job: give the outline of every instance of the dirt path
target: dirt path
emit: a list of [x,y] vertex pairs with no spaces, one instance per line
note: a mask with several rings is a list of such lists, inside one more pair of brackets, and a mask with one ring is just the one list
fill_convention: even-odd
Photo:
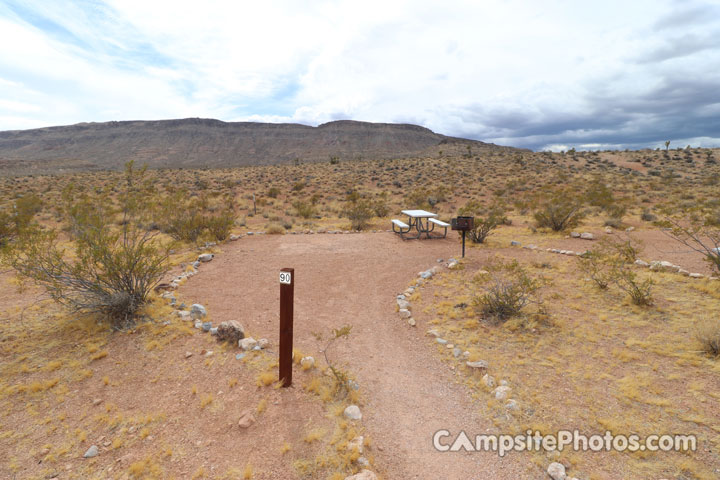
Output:
[[247,237],[226,246],[216,260],[202,267],[202,273],[182,288],[182,294],[206,305],[215,323],[232,319],[240,320],[253,335],[268,337],[276,346],[278,339],[278,270],[283,267],[294,267],[296,273],[295,302],[295,346],[319,358],[323,344],[312,333],[321,333],[326,337],[331,328],[350,323],[353,327],[351,337],[334,347],[331,354],[355,374],[367,401],[363,408],[363,422],[375,444],[375,464],[386,479],[440,479],[538,478],[538,471],[516,456],[500,458],[493,453],[439,453],[432,447],[432,434],[441,428],[454,432],[465,430],[470,436],[495,430],[491,421],[476,415],[467,389],[455,382],[455,373],[432,352],[434,348],[424,334],[428,327],[420,322],[416,328],[409,327],[395,312],[395,298],[420,271],[435,265],[438,258],[446,259],[459,253],[459,245],[455,238],[429,241],[403,241],[389,233],[347,235],[316,235]]

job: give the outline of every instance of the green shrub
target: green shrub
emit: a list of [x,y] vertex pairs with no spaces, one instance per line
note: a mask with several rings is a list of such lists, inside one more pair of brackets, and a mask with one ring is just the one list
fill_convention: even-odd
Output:
[[537,301],[536,293],[541,287],[541,281],[530,277],[516,260],[509,263],[488,266],[489,275],[484,275],[478,280],[482,283],[480,287],[485,293],[474,297],[473,304],[477,310],[485,317],[490,317],[501,323],[519,314],[529,303]]
[[313,216],[315,212],[314,208],[312,204],[304,201],[298,200],[293,203],[293,207],[295,210],[298,216],[307,219]]
[[720,322],[717,318],[709,317],[699,321],[696,327],[695,336],[701,347],[704,352],[715,357],[720,356]]
[[[150,293],[167,271],[168,248],[157,241],[154,234],[140,227],[144,215],[149,209],[152,196],[150,189],[138,184],[145,174],[145,169],[138,172],[133,169],[133,162],[128,162],[120,191],[120,208],[116,212],[107,195],[86,196],[64,195],[64,207],[69,225],[67,230],[75,250],[72,256],[66,254],[65,249],[59,246],[57,232],[32,228],[21,235],[9,254],[9,262],[21,276],[30,279],[43,288],[56,301],[77,311],[98,313],[109,319],[115,328],[122,328],[133,324],[141,308],[146,302]],[[116,213],[121,216],[119,229],[113,226],[112,220]]]
[[573,195],[568,192],[559,191],[550,194],[541,199],[539,208],[535,211],[534,216],[538,228],[549,228],[555,231],[561,231],[572,228],[578,225],[584,216],[582,206],[582,202]]
[[490,234],[494,230],[500,225],[504,224],[508,221],[502,208],[495,206],[485,209],[481,203],[477,201],[471,201],[459,210],[459,214],[465,216],[474,216],[474,228],[469,232],[471,241],[475,243],[483,243]]

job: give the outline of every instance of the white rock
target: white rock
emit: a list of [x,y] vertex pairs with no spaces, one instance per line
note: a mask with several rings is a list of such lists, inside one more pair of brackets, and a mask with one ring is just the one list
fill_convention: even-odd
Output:
[[571,232],[570,235],[570,237],[575,238],[580,238],[581,236],[581,234],[577,232]]
[[345,477],[345,479],[343,480],[377,480],[378,477],[371,471],[366,469],[363,469],[362,471],[354,475],[349,476]]
[[344,411],[344,417],[350,420],[358,420],[362,419],[362,414],[358,406],[354,405],[349,405]]
[[690,273],[688,276],[691,278],[704,278],[704,275],[699,273]]
[[364,436],[357,436],[347,443],[347,450],[351,452],[356,450],[361,456],[364,452],[363,451]]
[[414,327],[416,326],[416,322],[414,318],[412,318],[412,317],[408,319],[407,322],[409,325]]
[[207,316],[207,312],[204,306],[200,304],[193,304],[191,307],[190,313],[192,317],[193,318],[197,319],[198,318],[203,318]]
[[239,347],[246,351],[251,350],[257,345],[257,341],[253,338],[251,337],[241,339],[238,343]]
[[497,400],[505,400],[508,396],[511,389],[509,386],[500,385],[502,386],[499,386],[493,391],[494,395]]
[[400,310],[404,309],[408,310],[411,308],[410,304],[411,303],[406,300],[402,300],[398,299],[397,302],[398,306]]
[[191,312],[187,311],[177,311],[177,315],[183,320],[191,320]]
[[407,309],[403,309],[405,308],[401,309],[398,311],[400,318],[405,319],[409,318],[412,316],[411,312]]
[[311,356],[306,356],[301,359],[300,363],[303,368],[305,368],[310,369],[314,367],[315,363],[315,359]]
[[262,338],[257,341],[257,346],[258,346],[262,349],[266,349],[269,345],[270,344],[269,340],[265,338]]
[[630,226],[625,229],[626,232],[631,232],[635,230],[635,228],[636,227]]
[[613,234],[613,231],[611,227],[610,226],[606,226],[608,227],[605,227],[605,233],[608,234]]
[[519,409],[519,406],[517,401],[513,399],[511,399],[506,402],[505,407],[506,409],[515,411]]
[[482,378],[482,380],[483,384],[490,388],[496,387],[496,383],[494,377],[490,376],[489,374],[485,374]]
[[592,233],[584,232],[585,233],[581,233],[580,237],[581,239],[590,240],[594,240],[594,236]]
[[431,329],[426,332],[427,335],[437,338],[440,337],[440,333],[436,330],[435,329]]
[[96,445],[92,445],[85,453],[83,456],[85,458],[91,458],[96,457],[99,453],[98,447]]
[[634,263],[639,266],[644,267],[649,267],[650,265],[650,264],[642,260],[638,259],[636,259]]
[[556,462],[552,462],[549,466],[547,470],[548,475],[554,480],[565,480],[567,477],[564,465]]
[[205,253],[198,256],[198,261],[205,263],[212,261],[214,257],[214,254],[209,253]]
[[467,361],[465,365],[473,369],[487,369],[489,364],[485,361],[481,360],[473,362]]

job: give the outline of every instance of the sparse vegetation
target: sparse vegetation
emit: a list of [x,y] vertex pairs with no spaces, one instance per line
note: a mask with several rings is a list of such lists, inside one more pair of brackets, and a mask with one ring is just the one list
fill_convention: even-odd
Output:
[[556,191],[542,196],[539,201],[539,208],[535,211],[534,216],[536,223],[539,228],[549,228],[555,231],[563,231],[574,227],[578,225],[584,216],[582,201],[572,192],[564,191]]
[[485,318],[491,318],[500,323],[518,315],[529,303],[538,301],[535,295],[541,286],[541,281],[531,277],[517,261],[512,261],[507,263],[497,263],[489,265],[487,274],[480,274],[477,280],[479,286],[485,293],[476,296],[473,301],[476,308]]
[[140,309],[148,300],[148,295],[167,270],[167,248],[160,243],[152,232],[141,229],[142,212],[147,208],[147,185],[141,184],[144,170],[135,171],[132,162],[127,165],[120,198],[120,226],[114,229],[110,221],[115,216],[109,200],[104,193],[97,197],[75,195],[70,188],[66,193],[64,206],[68,222],[68,232],[74,244],[74,259],[71,258],[59,241],[57,232],[34,229],[20,236],[10,254],[10,263],[19,274],[43,287],[54,300],[78,311],[99,313],[109,320],[114,327],[121,328],[133,324]]

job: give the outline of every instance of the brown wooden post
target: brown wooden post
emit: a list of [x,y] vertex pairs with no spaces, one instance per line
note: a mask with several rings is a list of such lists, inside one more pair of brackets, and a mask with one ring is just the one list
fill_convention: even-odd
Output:
[[280,272],[280,338],[279,353],[279,379],[283,387],[289,387],[292,383],[292,361],[293,339],[293,319],[294,285],[295,277],[293,268],[283,268]]

